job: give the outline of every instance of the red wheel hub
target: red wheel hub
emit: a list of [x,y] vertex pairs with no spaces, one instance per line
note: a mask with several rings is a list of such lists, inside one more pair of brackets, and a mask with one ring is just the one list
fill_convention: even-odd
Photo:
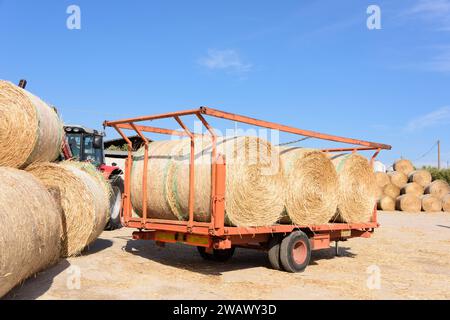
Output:
[[294,246],[292,252],[294,261],[298,264],[302,264],[305,262],[307,255],[307,248],[306,244],[302,241],[298,241]]

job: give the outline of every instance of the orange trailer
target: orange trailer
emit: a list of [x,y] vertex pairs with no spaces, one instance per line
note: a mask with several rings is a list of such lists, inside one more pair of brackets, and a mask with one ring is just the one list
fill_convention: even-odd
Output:
[[[216,147],[217,135],[205,116],[215,117],[302,136],[342,143],[351,144],[349,148],[324,149],[323,152],[352,152],[373,150],[372,163],[382,149],[390,150],[391,146],[383,144],[314,132],[234,114],[206,107],[201,107],[197,109],[104,122],[104,126],[114,128],[128,144],[128,154],[125,171],[125,183],[122,204],[121,221],[124,227],[139,229],[133,233],[133,239],[152,240],[159,244],[170,243],[182,243],[198,247],[199,254],[206,260],[226,261],[232,256],[236,247],[254,248],[267,251],[270,262],[273,268],[290,272],[302,272],[309,263],[311,251],[329,248],[331,242],[336,242],[336,252],[338,248],[338,242],[357,237],[369,238],[378,226],[376,205],[370,222],[362,223],[331,223],[323,225],[291,225],[281,224],[253,227],[225,226],[226,165],[224,156],[217,153]],[[147,217],[147,181],[152,178],[147,176],[149,149],[149,141],[142,132],[184,136],[191,138],[189,206],[189,219],[185,221],[164,220]],[[194,212],[195,194],[194,190],[195,172],[194,160],[195,134],[182,122],[181,116],[195,116],[200,120],[210,134],[213,143],[212,157],[216,160],[212,162],[212,209],[210,222],[198,222],[194,220]],[[132,212],[130,180],[133,157],[132,144],[122,130],[133,130],[144,140],[144,160],[142,217],[133,217]],[[182,127],[183,132],[145,125],[141,122],[172,118]]]

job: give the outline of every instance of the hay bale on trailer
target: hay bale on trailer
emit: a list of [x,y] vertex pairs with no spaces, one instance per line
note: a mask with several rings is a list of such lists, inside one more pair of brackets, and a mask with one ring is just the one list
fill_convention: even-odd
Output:
[[398,172],[401,172],[407,176],[412,172],[415,170],[413,164],[408,160],[406,159],[396,160],[393,166],[394,170]]
[[401,194],[410,194],[420,197],[424,194],[424,189],[422,186],[415,182],[413,182],[406,184],[401,190]]
[[411,172],[408,176],[408,181],[411,182],[415,182],[425,188],[428,185],[432,182],[432,177],[430,173],[426,170],[418,170]]
[[425,188],[425,194],[431,194],[435,196],[440,199],[441,199],[449,193],[450,193],[450,187],[449,185],[446,181],[442,180],[435,180]]
[[0,80],[0,162],[0,166],[5,166],[17,168],[24,168],[28,165],[39,162],[52,161],[59,156],[64,134],[62,123],[55,111],[40,99],[27,91],[7,81]]
[[422,195],[421,197],[422,207],[422,211],[429,212],[440,212],[442,209],[442,203],[440,199],[432,195],[427,194],[429,195]]
[[335,214],[337,209],[339,184],[336,170],[329,158],[321,150],[306,149],[295,147],[289,148],[279,148],[283,169],[284,177],[286,185],[285,191],[286,195],[285,200],[286,211],[291,221],[295,224],[301,225],[310,224],[324,224],[330,221]]
[[[254,137],[231,137],[218,139],[217,152],[226,156],[226,221],[228,225],[245,226],[254,226],[271,225],[279,220],[284,208],[283,183],[282,169],[280,163],[279,155],[267,141]],[[164,141],[154,142],[149,145],[149,153],[148,170],[147,203],[148,217],[165,219],[188,220],[188,214],[190,148],[190,138],[177,141]],[[209,137],[195,139],[195,221],[206,222],[210,221],[211,205],[211,179],[212,143]],[[138,214],[142,216],[144,152],[142,148],[134,160],[131,177],[132,201],[134,209]]]
[[442,207],[443,211],[448,212],[450,212],[450,194],[448,194],[442,198]]
[[389,196],[384,196],[378,200],[377,205],[378,210],[387,211],[395,211],[396,202],[395,202],[394,198],[393,198]]
[[377,194],[376,178],[372,168],[368,160],[359,154],[354,153],[352,154],[344,154],[332,156],[331,159],[336,168],[339,180],[338,210],[336,215],[332,220],[338,222],[368,222],[370,219],[376,204]]
[[58,261],[60,253],[60,244],[61,222],[60,214],[53,198],[42,184],[29,173],[12,168],[0,167],[0,278],[0,297],[4,295],[23,280]]
[[415,212],[420,212],[422,207],[422,203],[420,198],[412,194],[405,194],[398,197],[397,196],[396,203],[396,209],[402,211],[410,212],[417,213]]
[[388,184],[390,183],[390,179],[387,173],[383,172],[375,172],[375,177],[377,186],[381,188],[383,188]]
[[383,189],[383,194],[392,198],[395,199],[400,195],[401,189],[395,185],[391,183],[388,183]]
[[389,178],[390,176],[391,183],[400,188],[402,188],[408,183],[408,179],[407,175],[399,171],[388,172]]
[[61,197],[62,219],[62,229],[61,239],[62,243],[61,256],[66,257],[77,255],[88,245],[94,241],[103,231],[108,219],[109,211],[109,201],[108,196],[99,182],[89,174],[78,168],[72,162],[65,162],[60,164],[46,163],[32,165],[26,169],[36,177],[49,189],[55,189],[59,191]]

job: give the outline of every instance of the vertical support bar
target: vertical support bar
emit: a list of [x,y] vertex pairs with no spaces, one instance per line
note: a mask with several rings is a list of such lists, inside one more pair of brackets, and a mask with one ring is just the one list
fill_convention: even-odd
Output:
[[132,143],[129,139],[123,132],[122,130],[115,125],[113,125],[114,128],[121,136],[127,143],[128,149],[128,155],[126,161],[125,176],[125,180],[124,193],[123,198],[124,200],[122,204],[124,215],[124,223],[126,227],[131,217],[131,212],[132,212],[130,192],[131,186],[131,178],[132,154]]
[[143,193],[142,206],[143,210],[142,215],[142,227],[145,228],[145,223],[146,225],[148,215],[147,214],[147,198],[148,190],[147,186],[148,176],[148,162],[149,142],[148,140],[137,127],[134,123],[130,123],[130,125],[144,142],[144,155],[143,176]]
[[215,164],[216,170],[216,183],[215,192],[216,192],[214,200],[214,210],[213,212],[214,216],[215,228],[219,235],[223,234],[225,219],[225,205],[226,183],[226,160],[223,155],[219,155]]
[[191,140],[190,157],[189,183],[189,201],[188,203],[189,213],[188,230],[192,230],[193,225],[194,221],[194,215],[195,193],[195,137],[187,127],[182,121],[179,116],[174,116],[174,118],[178,123],[185,131],[189,136]]
[[375,160],[378,155],[381,151],[381,149],[377,149],[377,150],[372,157],[370,161],[371,166],[373,167],[374,163]]

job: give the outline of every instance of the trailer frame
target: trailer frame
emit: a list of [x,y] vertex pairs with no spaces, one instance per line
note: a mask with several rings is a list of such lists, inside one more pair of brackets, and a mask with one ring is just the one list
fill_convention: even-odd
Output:
[[[113,127],[128,144],[128,154],[125,166],[125,184],[122,199],[121,221],[124,227],[139,229],[133,233],[133,240],[152,240],[162,246],[166,243],[181,243],[198,247],[201,254],[205,258],[219,250],[234,250],[234,247],[241,247],[268,250],[272,239],[276,236],[280,238],[280,243],[275,243],[281,247],[283,239],[296,232],[307,237],[308,241],[304,241],[303,246],[293,247],[291,260],[307,258],[306,265],[297,270],[285,270],[290,268],[285,266],[277,268],[292,272],[303,271],[309,261],[310,251],[329,248],[332,241],[338,242],[357,237],[369,238],[379,225],[377,221],[377,211],[375,205],[371,221],[364,223],[330,223],[322,225],[298,225],[278,224],[269,226],[247,227],[235,227],[225,225],[226,163],[225,157],[217,152],[217,134],[204,116],[214,117],[313,138],[341,143],[350,144],[352,147],[344,148],[321,149],[325,153],[343,152],[374,151],[371,164],[382,150],[391,150],[391,145],[343,137],[305,130],[222,111],[206,107],[194,109],[104,122],[104,127]],[[189,172],[189,217],[187,221],[181,221],[158,219],[148,217],[147,205],[149,141],[142,132],[189,137],[191,141]],[[194,188],[195,176],[194,154],[196,133],[191,132],[180,117],[185,116],[195,116],[203,124],[212,140],[212,167],[211,204],[212,209],[210,222],[196,222],[194,216],[195,192]],[[134,130],[144,142],[144,148],[142,217],[132,217],[131,188],[131,172],[133,157],[132,143],[123,130]],[[158,120],[173,118],[184,131],[180,131],[138,124],[141,122]]]

